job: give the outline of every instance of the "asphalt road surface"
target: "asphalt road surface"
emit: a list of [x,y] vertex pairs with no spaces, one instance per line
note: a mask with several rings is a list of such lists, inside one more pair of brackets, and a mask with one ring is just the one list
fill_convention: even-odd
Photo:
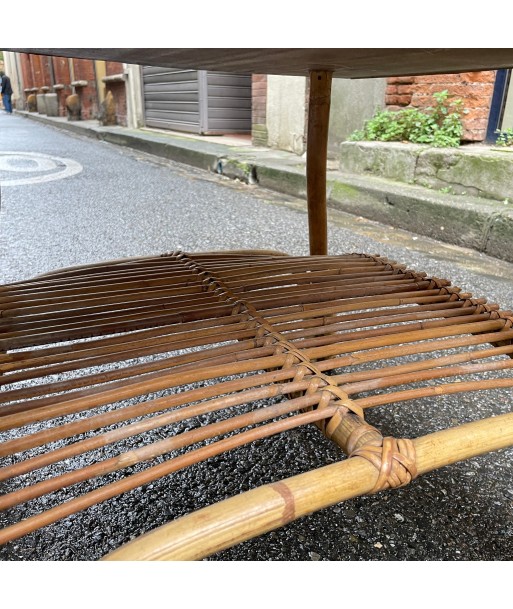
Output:
[[[308,254],[306,203],[140,153],[72,135],[17,116],[0,115],[0,283],[14,281],[65,266],[124,257],[155,254],[180,249],[188,252],[222,249],[274,249],[297,255]],[[451,466],[421,477],[406,488],[348,501],[317,513],[209,558],[227,561],[415,561],[512,560],[513,554],[513,450],[509,449]],[[341,459],[338,449],[313,429],[300,429],[227,454],[97,506],[0,548],[0,560],[95,560],[129,540],[176,517],[261,484],[275,481]],[[506,309],[513,308],[513,265],[342,213],[330,213],[330,253],[359,252],[383,255],[434,276],[449,278],[455,284]],[[442,404],[429,399],[404,407],[373,410],[368,420],[385,433],[391,425],[405,437],[414,437],[460,423],[510,411],[512,395],[490,393],[447,397]],[[9,513],[0,515],[0,527],[9,522]]]

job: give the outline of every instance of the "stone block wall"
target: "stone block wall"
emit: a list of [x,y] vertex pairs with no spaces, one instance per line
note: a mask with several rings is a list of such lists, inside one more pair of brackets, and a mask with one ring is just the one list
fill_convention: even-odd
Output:
[[425,145],[390,142],[343,142],[340,147],[340,170],[348,174],[383,179],[428,189],[427,193],[459,195],[464,199],[469,196],[495,201],[510,207],[513,200],[513,154],[497,148],[480,147],[436,148]]

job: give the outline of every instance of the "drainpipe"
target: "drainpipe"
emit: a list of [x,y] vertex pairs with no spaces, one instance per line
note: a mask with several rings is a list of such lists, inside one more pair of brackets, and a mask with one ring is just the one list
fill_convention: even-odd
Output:
[[507,69],[497,69],[496,76],[491,104],[486,135],[485,142],[489,144],[493,144],[496,142],[497,138],[496,130],[500,129],[502,121],[506,100],[508,88],[511,77],[511,70]]

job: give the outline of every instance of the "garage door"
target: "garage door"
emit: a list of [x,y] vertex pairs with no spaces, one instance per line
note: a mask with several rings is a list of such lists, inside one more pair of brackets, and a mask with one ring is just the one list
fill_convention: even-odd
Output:
[[150,127],[187,132],[208,134],[223,133],[251,133],[251,76],[202,71],[173,69],[150,66],[143,66],[143,79],[146,125]]

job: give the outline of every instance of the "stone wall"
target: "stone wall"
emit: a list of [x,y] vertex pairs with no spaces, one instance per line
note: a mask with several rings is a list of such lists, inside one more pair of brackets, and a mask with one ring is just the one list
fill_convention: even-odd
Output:
[[380,178],[422,187],[438,193],[466,196],[470,196],[502,202],[506,205],[513,203],[513,154],[498,148],[489,148],[484,146],[451,148],[434,148],[424,145],[389,142],[343,142],[340,148],[340,170],[350,174]]

